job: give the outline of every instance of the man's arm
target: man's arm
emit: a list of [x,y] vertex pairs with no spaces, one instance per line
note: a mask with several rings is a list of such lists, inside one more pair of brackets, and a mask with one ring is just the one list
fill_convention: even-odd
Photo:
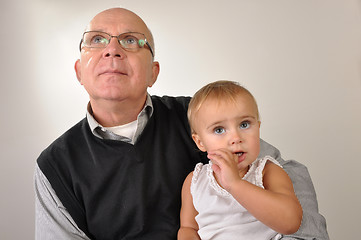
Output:
[[35,239],[38,240],[61,239],[76,240],[90,240],[77,226],[76,224],[57,196],[54,190],[47,179],[41,171],[37,164],[36,166],[34,178],[35,182]]
[[281,239],[288,240],[296,239],[299,240],[330,240],[327,232],[326,221],[324,217],[319,213],[317,199],[314,187],[310,176],[308,171],[306,167],[300,163],[294,160],[286,161],[282,159],[279,150],[274,147],[261,139],[261,150],[260,157],[264,156],[269,155],[275,158],[282,165],[284,169],[288,174],[292,181],[294,187],[295,193],[299,200],[303,209],[303,218],[301,226],[298,231],[294,234],[285,236]]

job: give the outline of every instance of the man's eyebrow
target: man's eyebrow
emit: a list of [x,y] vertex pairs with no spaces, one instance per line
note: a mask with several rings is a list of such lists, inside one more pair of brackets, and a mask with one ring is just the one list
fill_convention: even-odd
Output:
[[96,28],[94,29],[88,29],[85,31],[90,31],[103,32],[107,33],[108,32],[103,29],[100,29]]
[[[97,28],[93,29],[88,29],[85,31],[93,31],[102,32],[110,34],[107,30],[100,28]],[[119,35],[125,33],[133,32],[137,32],[142,33],[139,31],[134,30],[126,29],[125,30],[118,34],[116,35]]]

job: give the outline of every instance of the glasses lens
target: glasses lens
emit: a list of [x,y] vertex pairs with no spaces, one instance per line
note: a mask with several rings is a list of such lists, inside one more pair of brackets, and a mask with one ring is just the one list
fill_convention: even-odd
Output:
[[145,38],[143,34],[139,33],[124,33],[119,36],[119,41],[124,48],[129,49],[135,49],[144,47],[145,42]]
[[86,32],[83,37],[84,41],[84,45],[87,47],[102,48],[107,46],[109,42],[110,37],[111,36],[107,34],[102,32]]
[[96,31],[88,31],[83,34],[83,38],[81,42],[80,49],[83,46],[91,48],[105,48],[110,42],[113,37],[118,39],[118,41],[124,49],[136,50],[137,49],[142,48],[146,45],[148,46],[150,51],[151,51],[152,56],[154,56],[153,51],[150,45],[147,41],[144,34],[135,32],[130,32],[121,34],[118,36],[112,36],[107,33]]

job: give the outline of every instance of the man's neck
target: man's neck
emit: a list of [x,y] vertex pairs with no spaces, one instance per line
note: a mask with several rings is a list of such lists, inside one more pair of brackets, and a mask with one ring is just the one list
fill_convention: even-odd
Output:
[[139,114],[143,108],[146,101],[146,97],[141,101],[130,101],[126,100],[122,101],[112,101],[106,100],[96,101],[90,98],[90,103],[92,111],[93,116],[99,124],[105,127],[110,127],[123,125],[131,122],[136,120]]

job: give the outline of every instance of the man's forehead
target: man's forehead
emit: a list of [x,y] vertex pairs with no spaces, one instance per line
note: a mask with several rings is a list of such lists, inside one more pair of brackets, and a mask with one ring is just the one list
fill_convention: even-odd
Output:
[[144,22],[134,13],[124,9],[111,9],[100,13],[94,17],[88,25],[86,29],[88,32],[89,30],[106,31],[115,30],[123,32],[132,31],[143,31],[147,29]]

